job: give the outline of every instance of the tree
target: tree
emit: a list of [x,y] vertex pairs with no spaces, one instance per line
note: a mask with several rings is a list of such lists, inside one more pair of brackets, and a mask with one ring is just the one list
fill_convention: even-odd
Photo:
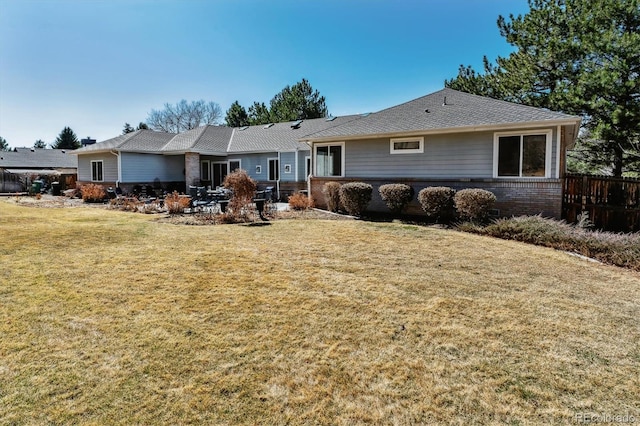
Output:
[[249,107],[248,113],[249,123],[253,125],[267,124],[273,122],[271,119],[269,110],[267,106],[263,103],[254,102],[252,106]]
[[137,130],[148,130],[149,128],[147,124],[143,122],[140,122],[136,129]]
[[147,120],[148,126],[152,129],[172,133],[177,133],[196,128],[202,125],[213,124],[217,124],[221,116],[221,110],[218,104],[214,102],[206,102],[203,100],[189,102],[182,100],[175,105],[165,104],[163,110],[152,110],[149,114]]
[[516,50],[506,58],[498,57],[495,66],[484,58],[484,73],[478,73],[470,67],[460,67],[457,77],[444,83],[447,87],[487,96],[583,116],[583,133],[590,136],[579,140],[580,158],[588,169],[609,170],[615,177],[627,172],[640,171],[640,12],[639,0],[529,0],[530,11],[524,15],[497,18],[500,33]]
[[39,139],[34,143],[33,148],[38,149],[45,149],[47,145],[43,140]]
[[226,113],[225,120],[227,126],[234,127],[240,127],[249,125],[249,118],[247,112],[244,107],[241,106],[237,100],[230,106]]
[[125,123],[123,127],[123,130],[122,135],[134,132],[135,130],[129,123]]
[[313,89],[307,80],[303,78],[302,81],[297,83],[291,87],[287,86],[270,101],[270,117],[273,122],[278,122],[326,117],[328,113],[324,97],[320,95],[318,91]]
[[302,81],[297,83],[292,86],[287,86],[272,98],[268,107],[263,103],[255,102],[248,108],[248,120],[250,125],[255,125],[288,121],[326,117],[328,113],[324,96],[321,96],[319,92],[313,89],[307,80],[303,78]]
[[80,143],[72,129],[68,127],[64,127],[64,128],[58,136],[54,144],[52,144],[52,148],[57,149],[75,149],[80,148],[81,144]]
[[10,149],[8,143],[6,139],[0,136],[0,151],[9,151]]

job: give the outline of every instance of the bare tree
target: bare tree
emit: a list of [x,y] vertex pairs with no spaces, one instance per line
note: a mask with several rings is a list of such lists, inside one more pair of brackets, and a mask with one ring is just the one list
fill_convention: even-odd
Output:
[[222,111],[219,105],[214,102],[205,102],[204,100],[194,101],[189,103],[184,99],[174,105],[167,103],[162,110],[151,110],[147,119],[147,123],[151,129],[172,133],[178,133],[198,127],[202,125],[213,124],[218,124],[222,116]]

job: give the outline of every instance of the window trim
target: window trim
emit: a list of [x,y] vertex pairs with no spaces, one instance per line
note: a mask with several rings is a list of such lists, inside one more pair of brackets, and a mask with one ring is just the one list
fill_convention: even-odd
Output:
[[[551,168],[552,160],[552,141],[553,129],[539,129],[537,130],[532,130],[509,132],[498,132],[494,133],[493,153],[493,177],[503,179],[539,179],[543,178],[547,179],[552,177],[552,172]],[[545,135],[545,173],[544,177],[540,176],[523,176],[522,174],[523,148],[522,150],[523,137],[530,135]],[[502,176],[498,175],[499,162],[499,141],[501,137],[513,137],[515,136],[520,137],[520,145],[519,176]]]
[[[94,182],[104,182],[104,160],[91,160],[90,163],[91,168],[90,169],[91,181]],[[101,179],[95,179],[94,172],[94,164],[98,164],[96,163],[101,163],[100,169]]]
[[[211,181],[211,161],[209,160],[201,160],[200,173],[200,180],[203,181]],[[203,171],[206,170],[207,172],[207,177],[206,180],[203,176]]]
[[[314,144],[312,165],[314,177],[345,177],[345,163],[346,158],[345,141],[341,142],[336,142],[320,143]],[[332,176],[319,176],[317,170],[317,157],[318,159],[317,150],[320,147],[325,147],[329,146],[340,146],[342,151],[341,160],[341,166],[340,175]]]
[[[390,154],[407,154],[420,153],[424,153],[424,137],[407,137],[403,138],[390,138]],[[419,148],[405,149],[396,149],[394,145],[398,142],[415,142],[419,142]]]

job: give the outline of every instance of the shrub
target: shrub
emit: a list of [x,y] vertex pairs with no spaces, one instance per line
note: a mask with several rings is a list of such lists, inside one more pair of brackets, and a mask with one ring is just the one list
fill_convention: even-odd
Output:
[[169,214],[179,214],[184,212],[185,208],[188,208],[190,204],[190,197],[182,196],[176,191],[172,192],[173,193],[165,195],[164,204],[166,209]]
[[108,206],[110,208],[125,211],[137,212],[139,209],[144,203],[140,201],[136,198],[126,198],[115,198],[110,200]]
[[340,202],[348,213],[355,216],[359,216],[364,212],[372,198],[373,187],[369,184],[361,182],[351,182],[345,184],[340,187]]
[[106,192],[102,186],[94,184],[88,184],[81,187],[82,198],[84,202],[102,202],[106,197]]
[[640,271],[640,233],[632,234],[620,234],[589,230],[578,226],[570,225],[565,222],[538,216],[522,216],[510,218],[499,219],[483,228],[476,226],[463,225],[462,229],[473,232],[500,238],[525,242],[580,254],[607,263]]
[[421,190],[418,195],[418,200],[428,217],[435,219],[437,221],[449,221],[455,214],[455,208],[454,197],[456,193],[454,189],[447,187],[428,187]]
[[399,214],[413,198],[414,194],[414,190],[411,186],[404,184],[387,184],[379,186],[379,190],[380,196],[392,213]]
[[496,201],[495,195],[489,191],[481,189],[464,189],[457,192],[454,197],[455,206],[459,215],[464,219],[472,221],[481,222],[485,221],[488,219],[490,211]]
[[314,206],[313,199],[302,193],[297,193],[290,196],[288,200],[289,206],[294,210],[305,210],[309,208],[313,208]]
[[338,212],[342,207],[340,203],[340,188],[341,186],[338,182],[332,181],[324,183],[322,190],[328,210],[332,212]]
[[249,207],[253,200],[257,187],[256,181],[251,178],[244,169],[238,169],[226,176],[223,182],[223,186],[232,190],[232,196],[229,203],[229,211],[226,212],[236,219],[236,220],[242,218],[246,220],[248,217]]

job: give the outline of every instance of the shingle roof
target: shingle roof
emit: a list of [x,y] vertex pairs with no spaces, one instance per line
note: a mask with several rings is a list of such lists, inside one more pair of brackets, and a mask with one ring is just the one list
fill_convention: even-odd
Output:
[[172,152],[191,151],[204,153],[225,155],[229,141],[233,132],[233,128],[222,126],[205,125],[179,134],[172,138],[170,142],[163,147],[162,152]]
[[346,124],[317,132],[308,136],[304,140],[328,139],[342,137],[353,138],[377,135],[406,134],[427,131],[449,130],[493,126],[499,127],[516,124],[554,122],[560,121],[579,122],[580,117],[565,114],[470,94],[446,88],[441,90],[405,103],[380,111]]
[[34,168],[42,169],[53,168],[77,168],[77,157],[71,154],[73,150],[49,149],[16,148],[16,151],[0,152],[0,168],[21,168],[25,169]]
[[[262,152],[293,151],[297,149],[309,149],[308,145],[298,142],[307,135],[332,128],[343,124],[352,122],[362,118],[360,115],[348,115],[350,116],[332,117],[331,119],[323,118],[301,120],[279,123],[275,123],[268,125],[259,125],[242,128],[236,128],[229,144],[228,152]],[[299,125],[293,126],[293,125],[300,121]]]
[[81,148],[72,152],[79,154],[94,152],[116,150],[120,151],[143,152],[159,152],[176,134],[161,132],[150,130],[139,130],[137,131],[118,136],[114,138]]

